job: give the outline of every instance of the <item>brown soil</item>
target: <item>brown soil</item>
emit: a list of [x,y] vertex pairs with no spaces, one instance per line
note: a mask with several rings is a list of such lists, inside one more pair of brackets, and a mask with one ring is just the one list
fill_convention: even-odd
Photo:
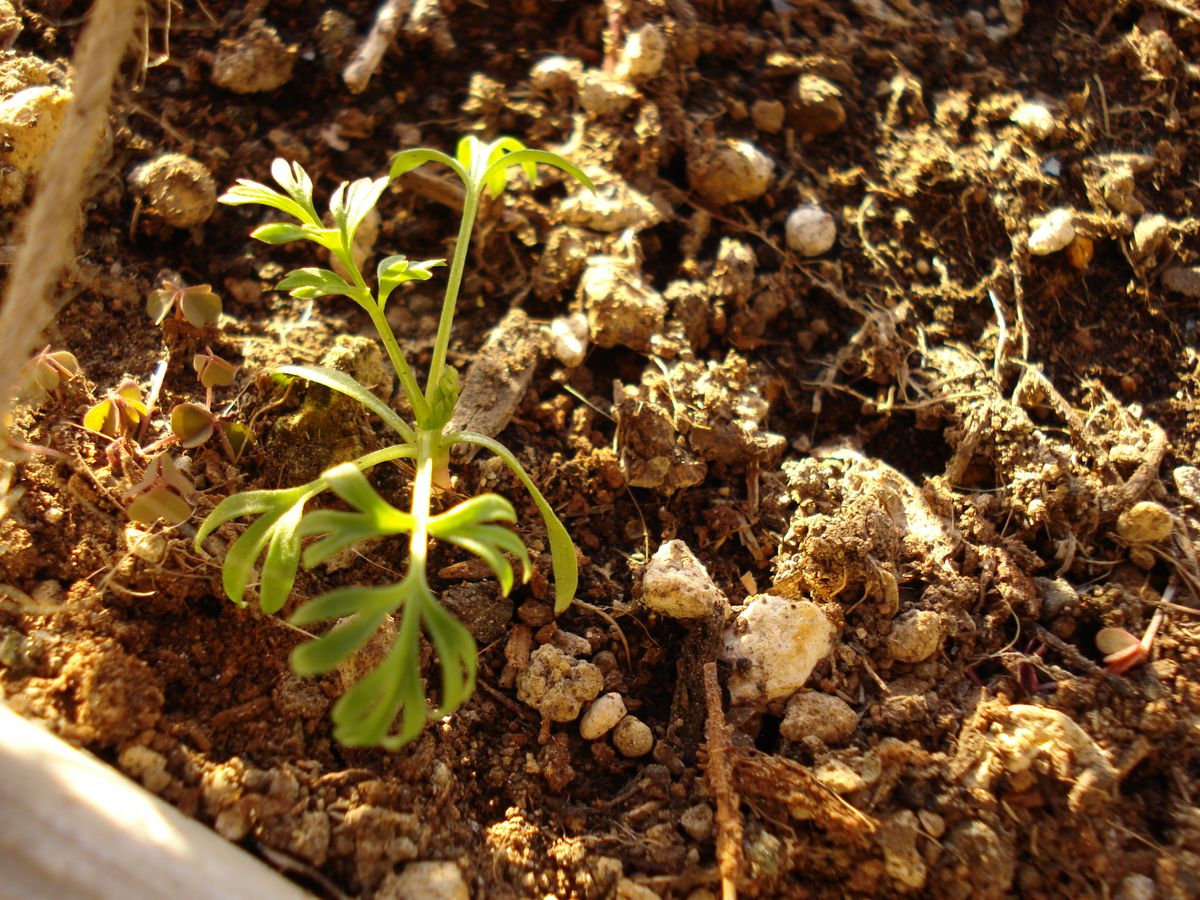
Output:
[[[76,354],[85,375],[16,417],[17,436],[63,454],[30,456],[16,479],[25,492],[0,527],[0,582],[22,593],[0,602],[0,695],[323,896],[401,896],[378,888],[411,860],[455,860],[476,897],[711,897],[731,874],[743,896],[1200,896],[1199,568],[1191,539],[1200,530],[1197,439],[1196,289],[1174,290],[1196,262],[1199,17],[1186,2],[1060,0],[1007,22],[1024,4],[793,0],[632,0],[614,24],[598,2],[445,0],[417,4],[429,18],[404,27],[363,94],[348,94],[339,73],[374,18],[374,2],[285,3],[206,3],[152,13],[143,65],[128,64],[113,112],[114,156],[95,183],[67,301],[47,340]],[[581,253],[622,256],[669,304],[660,332],[593,349],[578,369],[543,361],[500,438],[521,454],[582,552],[581,601],[548,626],[542,575],[504,604],[460,554],[436,550],[436,584],[480,636],[480,691],[465,708],[398,753],[345,749],[332,741],[328,714],[339,680],[295,678],[286,659],[301,637],[281,621],[223,599],[218,560],[191,551],[192,527],[222,498],[240,489],[283,486],[376,438],[371,421],[329,415],[298,440],[299,396],[282,397],[264,370],[281,362],[316,362],[339,334],[370,334],[369,322],[342,300],[305,304],[271,290],[286,268],[315,264],[307,249],[265,248],[246,237],[258,214],[221,206],[200,226],[173,229],[126,188],[132,167],[167,150],[193,156],[223,189],[240,176],[265,181],[274,156],[302,160],[324,197],[339,180],[381,175],[397,148],[424,144],[450,150],[461,133],[507,134],[563,152],[655,202],[633,234],[564,224],[563,188],[552,178],[484,210],[461,302],[451,358],[463,368],[514,305],[537,324],[576,309]],[[717,660],[716,631],[651,614],[640,602],[643,566],[664,540],[688,543],[735,608],[756,591],[816,599],[839,629],[807,688],[840,698],[858,717],[849,733],[824,738],[785,727],[783,701],[754,708],[705,703],[704,666]],[[87,407],[127,375],[145,386],[159,360],[170,360],[159,409],[200,397],[189,360],[204,343],[243,367],[224,398],[257,439],[236,466],[216,446],[187,453],[199,488],[193,525],[131,532],[123,498],[146,464],[131,444],[112,449],[78,426]],[[605,682],[656,735],[652,755],[631,760],[520,703],[505,663],[548,641],[604,664]],[[530,67],[553,53],[603,68],[606,42],[652,22],[666,35],[666,62],[620,113],[587,113],[569,83],[531,88]],[[458,222],[439,172],[384,195],[377,251],[443,256]],[[255,39],[260,16],[297,52],[290,80],[274,90],[241,94],[212,83],[217,42]],[[154,327],[143,306],[164,268],[221,293],[227,318],[207,335]],[[718,206],[702,186],[724,138],[748,139],[775,163],[764,194]],[[85,3],[30,3],[14,53],[69,58]],[[437,280],[407,292],[392,321],[412,360],[427,365],[440,294]],[[380,545],[339,572],[301,573],[290,608],[335,584],[378,582],[401,564],[399,542]],[[811,260],[786,249],[784,221],[799,201],[821,203],[838,222],[835,248]],[[1108,673],[1095,635],[1118,626],[1138,637],[1163,612],[1148,662]],[[513,497],[532,542],[542,531],[516,483],[478,458],[457,469],[464,494],[484,484]],[[1025,243],[1040,214],[1071,206],[1078,236],[1064,251],[1032,257]],[[898,637],[915,610],[933,614],[937,652],[913,662]],[[1136,534],[1138,501],[1170,513],[1169,535],[1148,543]],[[1046,105],[1053,133],[1036,138],[1009,119],[1025,100]],[[1147,251],[1132,228],[1146,210],[1167,217],[1166,237]],[[806,104],[796,97],[801,78],[841,97]],[[398,469],[380,489],[403,491]],[[155,420],[140,443],[166,433]]]

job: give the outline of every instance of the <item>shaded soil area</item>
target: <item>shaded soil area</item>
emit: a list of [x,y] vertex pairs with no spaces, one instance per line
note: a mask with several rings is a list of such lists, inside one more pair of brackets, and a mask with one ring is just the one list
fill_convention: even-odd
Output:
[[[74,353],[82,372],[16,412],[14,437],[55,452],[26,454],[0,541],[0,694],[11,706],[93,752],[321,896],[421,897],[415,861],[442,860],[445,897],[720,897],[723,877],[742,896],[1187,897],[1200,895],[1200,605],[1197,356],[1200,16],[1185,0],[939,3],[902,0],[628,0],[620,2],[417,0],[361,93],[349,92],[342,74],[375,19],[373,2],[151,5],[141,45],[125,68],[50,347]],[[297,300],[273,289],[289,268],[322,264],[307,246],[267,247],[248,238],[262,212],[213,202],[238,177],[266,182],[276,156],[303,163],[323,203],[338,182],[383,174],[397,149],[426,145],[450,152],[461,135],[508,136],[564,154],[598,182],[592,197],[547,172],[537,185],[519,182],[481,211],[450,350],[478,419],[514,450],[573,535],[581,561],[579,603],[553,617],[546,532],[516,479],[484,454],[455,465],[457,499],[490,489],[511,498],[537,571],[506,600],[476,561],[445,545],[433,549],[434,588],[479,642],[479,692],[398,753],[340,747],[332,738],[329,709],[344,690],[342,676],[295,677],[287,655],[305,636],[279,618],[225,600],[219,564],[243,525],[224,526],[198,553],[191,540],[202,517],[235,491],[290,486],[387,440],[375,419],[297,382],[285,389],[268,375],[272,365],[326,360],[389,390],[368,318],[342,299]],[[253,435],[235,460],[216,442],[166,450],[197,487],[183,525],[132,523],[126,511],[178,403],[204,401],[192,359],[206,347],[240,367],[213,407]],[[366,255],[449,256],[463,198],[448,175],[432,168],[401,177],[382,197]],[[649,747],[543,716],[520,687],[523,674],[553,655],[597,676],[653,738]],[[15,12],[23,28],[0,59],[0,102],[34,86],[65,86],[85,4],[56,0]],[[337,585],[383,583],[403,571],[405,542],[394,538],[300,576],[285,612]],[[389,322],[416,369],[429,365],[442,276],[396,295]],[[161,389],[146,422],[112,442],[81,427],[87,410],[128,378],[145,398],[161,365]],[[217,325],[154,324],[145,301],[164,282],[210,285],[224,308]],[[652,576],[676,540],[707,570],[686,587],[705,612],[678,618]],[[7,180],[6,243],[14,245],[27,185]],[[375,487],[403,506],[411,471],[381,468]],[[781,675],[812,653],[811,674]],[[563,339],[586,335],[582,359]],[[434,697],[437,663],[423,659]]]

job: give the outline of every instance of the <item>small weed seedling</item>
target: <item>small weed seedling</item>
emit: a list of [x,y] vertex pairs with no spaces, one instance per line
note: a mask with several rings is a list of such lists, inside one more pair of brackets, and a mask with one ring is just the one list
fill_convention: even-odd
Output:
[[[549,537],[558,611],[570,604],[578,581],[573,541],[511,451],[484,434],[447,430],[459,396],[459,377],[446,360],[457,299],[478,206],[485,190],[497,197],[505,188],[510,168],[520,165],[532,183],[539,162],[558,168],[591,189],[591,181],[575,165],[552,153],[530,149],[511,137],[488,144],[467,136],[458,145],[456,159],[433,149],[411,149],[394,156],[388,177],[341,184],[329,202],[332,227],[324,225],[314,205],[312,181],[298,164],[275,160],[271,173],[283,191],[245,180],[219,199],[229,205],[259,204],[278,210],[295,221],[265,224],[251,234],[269,245],[308,240],[330,251],[350,279],[324,268],[303,268],[289,273],[277,287],[302,300],[334,295],[347,297],[366,311],[380,336],[414,416],[410,424],[364,386],[340,371],[318,366],[288,365],[276,370],[348,395],[376,414],[397,435],[398,443],[329,469],[314,481],[290,488],[246,492],[224,499],[199,527],[196,547],[220,525],[245,516],[257,517],[228,549],[223,568],[223,587],[231,600],[243,605],[256,560],[264,553],[258,603],[266,614],[280,611],[291,591],[300,562],[308,569],[351,547],[377,537],[408,535],[408,567],[400,581],[382,586],[338,588],[302,604],[290,619],[296,626],[340,618],[331,630],[293,650],[290,663],[299,675],[327,672],[351,657],[395,614],[395,639],[381,662],[341,697],[332,711],[336,738],[345,745],[379,745],[394,750],[418,736],[428,718],[419,662],[421,631],[427,635],[441,663],[440,718],[454,711],[474,693],[477,648],[471,635],[435,598],[427,581],[427,553],[431,537],[454,544],[486,561],[506,595],[513,587],[514,569],[506,553],[520,562],[523,580],[531,575],[530,555],[519,537],[506,526],[517,518],[512,504],[494,493],[473,497],[437,515],[430,510],[434,486],[446,484],[450,449],[457,444],[475,445],[495,453],[519,478],[541,513]],[[404,282],[429,279],[444,260],[414,262],[395,254],[378,263],[375,287],[369,287],[351,253],[356,230],[393,179],[430,161],[448,166],[465,184],[462,220],[450,268],[428,378],[422,390],[384,315],[389,297]],[[409,511],[398,510],[377,493],[363,473],[378,465],[401,459],[411,460],[416,472]],[[352,509],[304,511],[310,498],[330,489]],[[318,538],[302,549],[302,538]]]

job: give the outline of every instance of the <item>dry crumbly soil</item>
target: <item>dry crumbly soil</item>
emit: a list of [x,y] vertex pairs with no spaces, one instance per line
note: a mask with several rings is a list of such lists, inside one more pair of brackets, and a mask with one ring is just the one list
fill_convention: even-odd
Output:
[[[418,2],[364,93],[348,93],[339,73],[374,19],[373,3],[271,2],[152,5],[144,46],[126,68],[114,102],[112,156],[94,182],[77,255],[49,341],[76,354],[85,374],[16,417],[17,436],[62,454],[31,456],[19,469],[20,500],[1,526],[0,695],[322,896],[405,897],[394,875],[414,860],[452,860],[476,897],[714,897],[724,863],[743,896],[1184,897],[1200,895],[1200,736],[1198,528],[1196,298],[1200,17],[1185,0],[937,3],[894,0],[630,0],[614,18],[598,2]],[[241,176],[265,181],[274,156],[302,161],[324,195],[340,180],[382,174],[393,151],[422,144],[449,150],[460,134],[513,135],[603,173],[604,210],[580,210],[557,179],[516,189],[481,214],[450,358],[464,369],[513,307],[537,327],[589,304],[593,349],[571,370],[546,354],[501,431],[568,524],[582,558],[580,603],[550,623],[544,552],[535,578],[506,602],[464,556],[437,549],[435,586],[469,622],[480,643],[480,691],[465,708],[398,753],[346,749],[332,742],[328,717],[338,678],[297,679],[286,660],[301,637],[281,621],[223,599],[217,558],[192,552],[191,529],[220,499],[240,489],[285,486],[379,440],[371,422],[342,411],[306,419],[298,388],[285,397],[264,372],[279,362],[316,362],[339,335],[369,335],[369,322],[342,301],[299,302],[271,290],[286,268],[317,263],[305,250],[253,244],[258,213],[220,206],[198,225],[179,229],[129,187],[131,169],[166,151],[190,155],[224,188]],[[836,627],[835,650],[818,664],[803,694],[833,697],[854,719],[804,720],[800,701],[706,704],[703,673],[721,646],[714,624],[655,616],[640,601],[647,558],[672,538],[690,546],[736,610],[754,592],[815,601]],[[199,488],[192,526],[132,531],[122,498],[147,463],[131,444],[112,447],[78,427],[87,406],[127,376],[143,385],[169,359],[159,409],[200,397],[189,360],[204,343],[241,366],[235,386],[219,395],[257,439],[235,466],[215,446],[180,454]],[[584,741],[576,723],[546,725],[517,696],[512,677],[545,642],[592,660],[657,739],[649,756],[625,758],[608,738]],[[457,223],[450,183],[432,169],[384,195],[374,251],[443,256]],[[203,335],[153,327],[143,308],[163,269],[214,287],[225,303],[221,326]],[[559,53],[597,78],[644,25],[665,38],[662,67],[587,97],[576,74],[531,76],[534,64]],[[85,3],[28,3],[10,57],[70,58]],[[213,82],[221,42],[266,42],[264,27],[282,40],[282,86],[252,65],[253,93]],[[404,565],[399,541],[374,546],[339,571],[302,572],[290,607],[336,584],[379,582]],[[439,298],[437,279],[395,301],[392,323],[418,369],[428,363]],[[788,248],[784,221],[799,203],[820,203],[836,220],[836,245],[811,259]],[[480,457],[458,468],[458,490],[508,493],[536,550],[545,537],[515,481]],[[1141,635],[1156,624],[1148,660],[1109,672],[1095,638],[1106,627]],[[772,164],[770,184],[717,176],[729,138],[751,142]],[[1076,239],[1046,256],[1028,252],[1040,215],[1070,207]],[[602,255],[618,260],[608,295],[578,288]],[[401,502],[407,479],[399,468],[380,475],[379,489]],[[1013,114],[1032,101],[1043,105],[1048,124]],[[711,817],[719,793],[739,815]],[[142,446],[166,432],[153,420]]]

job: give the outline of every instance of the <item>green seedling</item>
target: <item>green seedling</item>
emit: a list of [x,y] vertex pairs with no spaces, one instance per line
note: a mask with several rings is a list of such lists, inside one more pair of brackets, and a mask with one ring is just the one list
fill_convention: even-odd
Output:
[[40,399],[45,399],[46,395],[56,391],[63,381],[72,381],[81,371],[78,361],[70,351],[51,351],[47,345],[33,357],[24,367],[28,389]]
[[173,278],[164,278],[159,289],[152,291],[147,298],[147,314],[160,326],[170,315],[176,322],[185,321],[197,329],[217,325],[222,309],[220,297],[213,292],[210,285],[187,286]]
[[141,389],[137,383],[130,379],[126,379],[114,389],[108,392],[107,396],[89,409],[84,416],[83,422],[84,428],[111,438],[118,438],[132,434],[148,412],[147,407],[143,400]]
[[148,525],[162,519],[173,525],[180,525],[191,517],[192,508],[189,499],[194,491],[194,485],[188,477],[180,472],[171,458],[164,454],[152,459],[146,469],[142,480],[125,494],[125,498],[132,501],[127,509],[128,516],[134,521]]
[[[290,272],[277,287],[300,299],[344,295],[367,312],[382,341],[413,415],[408,422],[358,381],[337,370],[311,365],[285,365],[276,372],[303,379],[356,399],[395,433],[397,443],[325,471],[318,479],[296,487],[242,493],[223,500],[199,527],[196,546],[222,524],[247,516],[254,520],[230,546],[223,565],[223,588],[231,600],[243,605],[259,556],[264,556],[257,597],[262,611],[275,614],[287,602],[300,564],[309,569],[358,544],[382,537],[406,535],[409,553],[403,578],[389,585],[341,587],[301,604],[290,620],[299,626],[340,619],[330,630],[293,650],[293,670],[304,675],[328,672],[346,661],[392,619],[396,634],[382,661],[338,699],[332,713],[335,737],[345,745],[399,747],[417,737],[429,717],[419,664],[422,631],[440,660],[441,686],[436,718],[451,714],[474,693],[477,649],[469,631],[438,603],[427,581],[429,539],[444,540],[480,557],[490,566],[505,594],[514,586],[514,558],[525,581],[531,575],[530,557],[521,539],[508,526],[517,520],[513,505],[496,494],[482,494],[435,515],[433,511],[434,488],[445,483],[451,447],[470,444],[494,452],[518,477],[536,505],[547,529],[555,581],[556,610],[563,611],[573,598],[578,578],[574,546],[564,527],[510,450],[488,436],[447,429],[458,400],[460,378],[445,360],[472,229],[484,191],[496,197],[505,189],[511,168],[521,166],[532,184],[538,163],[556,167],[592,189],[591,181],[577,167],[555,154],[527,148],[512,137],[486,144],[470,136],[459,143],[455,158],[431,149],[404,150],[393,158],[388,177],[343,183],[332,194],[327,226],[314,207],[312,181],[300,165],[276,159],[271,172],[282,191],[244,180],[219,199],[230,205],[258,204],[283,212],[290,220],[262,225],[251,236],[272,245],[309,240],[328,251],[346,275],[315,266]],[[386,304],[401,284],[429,279],[444,260],[412,261],[398,254],[379,261],[371,287],[351,254],[356,230],[394,178],[431,161],[448,167],[465,185],[461,226],[451,262],[429,372],[422,388],[386,320]],[[409,459],[416,473],[408,511],[398,509],[380,495],[364,475],[378,465]],[[330,490],[351,509],[304,511],[309,499]]]
[[181,446],[189,449],[203,445],[216,433],[219,438],[222,447],[230,461],[236,462],[249,436],[248,429],[236,423],[226,422],[212,409],[213,391],[215,387],[228,387],[233,384],[237,367],[214,354],[207,346],[204,353],[193,355],[193,366],[199,380],[206,390],[206,398],[203,404],[187,402],[176,405],[171,411],[170,422],[172,433]]

